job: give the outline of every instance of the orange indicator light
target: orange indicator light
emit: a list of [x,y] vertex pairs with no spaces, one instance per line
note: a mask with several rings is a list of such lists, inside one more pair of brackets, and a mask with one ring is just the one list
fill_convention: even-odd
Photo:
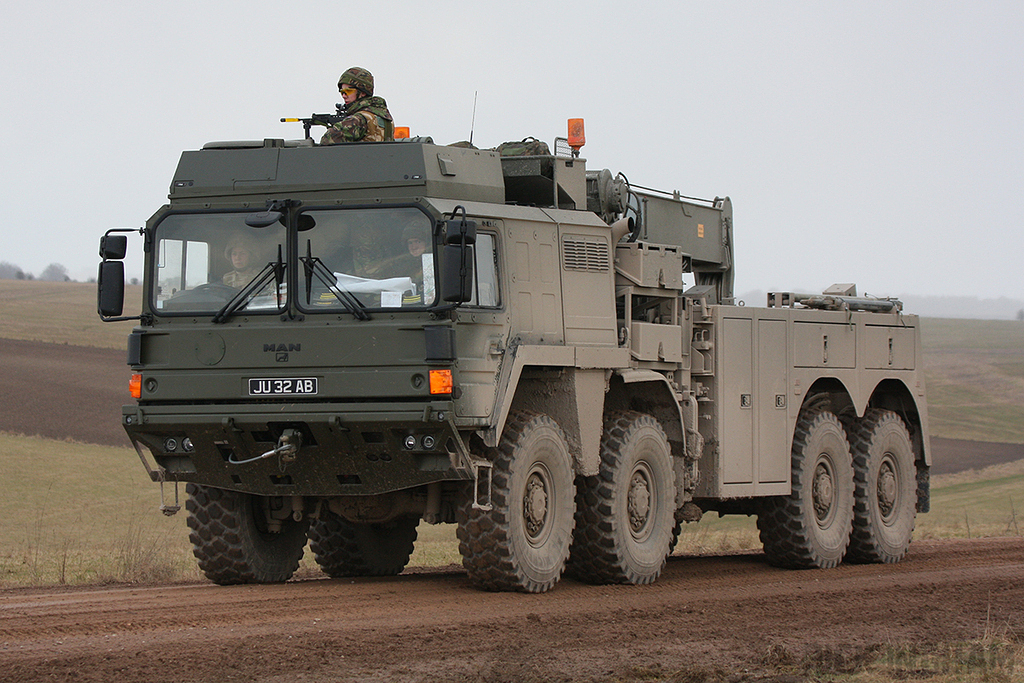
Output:
[[441,370],[429,370],[430,393],[433,395],[442,394],[452,394],[453,384],[452,374],[450,369],[443,369]]
[[130,379],[129,384],[130,393],[133,398],[137,399],[141,399],[142,378],[142,374],[133,374]]
[[400,127],[394,127],[394,137],[397,141],[397,139],[405,139],[410,137],[410,128],[406,126],[402,126]]

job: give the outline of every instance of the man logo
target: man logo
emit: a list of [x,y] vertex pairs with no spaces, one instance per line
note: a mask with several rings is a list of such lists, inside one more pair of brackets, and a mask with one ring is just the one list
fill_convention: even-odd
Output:
[[263,349],[264,352],[297,352],[301,351],[301,344],[295,343],[283,344],[285,343],[276,344],[270,343],[272,344],[264,344]]
[[297,343],[288,343],[290,344],[281,343],[277,344],[272,343],[263,345],[263,352],[272,352],[276,354],[276,362],[289,362],[289,352],[301,352],[301,344]]

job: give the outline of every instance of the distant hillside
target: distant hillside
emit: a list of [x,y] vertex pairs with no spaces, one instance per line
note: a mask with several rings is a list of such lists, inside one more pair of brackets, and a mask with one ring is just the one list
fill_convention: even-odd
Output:
[[[969,319],[1016,320],[1024,310],[1024,300],[1001,297],[997,299],[982,299],[966,296],[952,297],[904,295],[897,297],[903,302],[905,311],[923,317]],[[764,306],[766,301],[766,293],[758,290],[753,290],[737,296],[749,306]]]
[[906,296],[900,297],[904,304],[904,310],[915,313],[923,317],[960,318],[978,319],[1017,320],[1019,315],[1024,309],[1024,301],[1002,297],[995,299],[979,299],[975,297],[931,297]]

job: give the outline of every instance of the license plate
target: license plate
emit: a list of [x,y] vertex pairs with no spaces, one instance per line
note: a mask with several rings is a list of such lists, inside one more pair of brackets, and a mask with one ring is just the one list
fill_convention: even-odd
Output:
[[316,377],[311,378],[249,378],[249,396],[277,395],[316,395],[318,391],[318,382]]

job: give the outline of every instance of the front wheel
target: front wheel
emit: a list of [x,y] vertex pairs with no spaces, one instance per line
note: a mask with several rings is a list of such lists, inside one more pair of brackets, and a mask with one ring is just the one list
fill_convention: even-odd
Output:
[[849,544],[852,525],[854,489],[852,459],[844,430],[838,418],[829,410],[804,410],[797,422],[791,454],[791,495],[767,499],[758,515],[757,524],[764,550],[771,564],[791,568],[829,568],[837,566],[842,560]]
[[852,562],[896,563],[903,558],[909,547],[916,518],[916,474],[911,438],[903,422],[897,414],[888,410],[870,410],[863,419],[854,424],[850,438],[855,474],[855,510],[849,556]]
[[668,440],[661,426],[653,417],[629,410],[607,416],[601,444],[601,463],[598,475],[577,479],[576,529],[570,560],[572,573],[581,579],[593,583],[650,584],[658,578],[675,541],[675,480]]
[[262,497],[189,483],[186,488],[189,497],[186,503],[193,553],[207,578],[221,585],[249,583],[274,583],[287,581],[298,567],[306,542],[307,518],[297,522],[289,516],[280,521],[280,529],[272,532],[268,527],[266,510],[275,500]]
[[473,507],[473,495],[468,495],[458,512],[459,549],[471,582],[486,590],[513,590],[536,593],[547,591],[556,584],[564,570],[572,537],[575,501],[572,465],[564,433],[548,415],[514,410],[509,416],[498,448],[494,451],[492,465],[491,508],[486,510]]

